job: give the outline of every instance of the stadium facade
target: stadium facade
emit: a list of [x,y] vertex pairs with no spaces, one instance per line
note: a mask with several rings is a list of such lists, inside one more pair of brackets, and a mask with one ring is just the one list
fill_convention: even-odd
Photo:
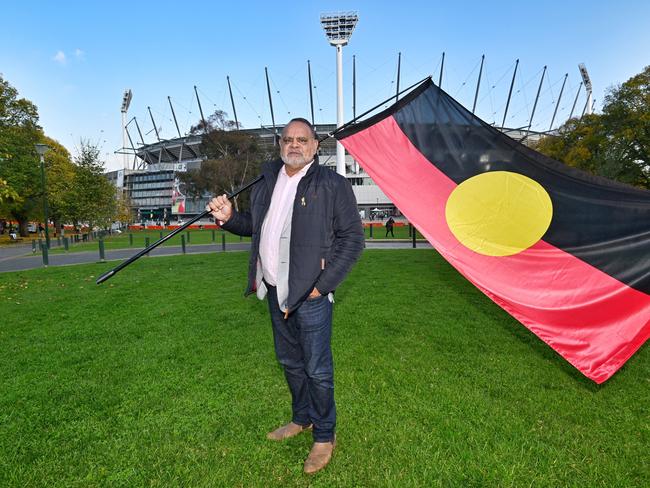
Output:
[[[195,169],[199,169],[206,156],[201,148],[202,135],[190,135],[143,145],[133,150],[133,169],[124,169],[108,172],[107,176],[130,203],[133,220],[144,223],[173,223],[186,220],[195,216],[203,211],[209,199],[207,195],[198,199],[187,195],[177,175]],[[346,177],[351,181],[361,216],[368,219],[390,215],[399,215],[399,210],[354,160],[350,155],[345,154]],[[320,163],[336,171],[336,141],[326,136],[336,129],[336,124],[316,124],[316,130],[322,142],[318,151]],[[256,137],[262,148],[271,153],[277,141],[277,136],[284,126],[277,124],[275,128],[267,126],[253,129],[242,129],[242,131]],[[542,133],[506,129],[502,130],[517,141],[525,137],[525,143],[534,142],[541,137]]]

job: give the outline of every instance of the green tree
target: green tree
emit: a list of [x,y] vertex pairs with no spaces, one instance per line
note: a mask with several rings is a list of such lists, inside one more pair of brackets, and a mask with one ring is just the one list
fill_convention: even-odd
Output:
[[70,191],[65,194],[65,206],[67,214],[72,222],[77,226],[86,225],[91,229],[95,226],[107,228],[114,219],[116,212],[116,189],[104,175],[104,164],[100,159],[100,150],[88,141],[82,140],[77,154],[74,159],[74,174]]
[[10,201],[18,198],[17,193],[9,186],[5,180],[0,179],[0,205],[5,201]]
[[70,190],[70,182],[74,180],[75,168],[68,150],[58,142],[46,136],[42,136],[41,142],[47,145],[49,149],[44,156],[45,161],[46,183],[46,191],[49,209],[49,218],[53,221],[57,234],[60,234],[63,223],[69,220],[68,200],[67,195]]
[[238,126],[236,122],[228,119],[228,114],[222,110],[215,110],[215,112],[209,116],[207,120],[199,120],[196,125],[193,125],[190,129],[190,134],[195,135],[199,135],[216,130],[229,131],[240,129],[241,124]]
[[[225,112],[218,110],[207,120],[208,132],[203,136],[202,149],[207,158],[198,170],[191,170],[178,176],[185,185],[186,191],[190,196],[197,197],[208,195],[216,195],[235,190],[252,177],[258,174],[261,163],[266,156],[253,136],[234,129],[235,122],[227,120]],[[234,204],[236,208],[247,208],[250,196],[246,193],[236,197]],[[191,129],[196,133],[203,131],[203,124],[201,122]]]
[[639,187],[650,189],[650,65],[640,73],[619,86],[611,88],[605,98],[602,113],[584,116],[581,120],[571,119],[560,128],[558,136],[544,138],[537,144],[537,150],[567,164],[601,176]]
[[23,98],[18,98],[18,91],[0,76],[0,176],[17,195],[15,198],[4,200],[0,205],[0,214],[18,221],[20,236],[28,236],[27,225],[29,219],[37,215],[42,196],[39,173],[39,159],[34,146],[41,138],[42,133],[38,123],[38,114],[36,106],[31,102]]

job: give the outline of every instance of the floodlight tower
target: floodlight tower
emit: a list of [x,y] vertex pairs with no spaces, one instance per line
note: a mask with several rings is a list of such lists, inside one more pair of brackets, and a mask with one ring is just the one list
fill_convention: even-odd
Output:
[[[320,21],[330,44],[336,48],[337,78],[337,128],[344,124],[343,94],[342,49],[347,43],[358,21],[358,16],[356,12],[339,12],[333,13],[321,14]],[[337,141],[337,172],[345,176],[346,171],[345,162],[345,151],[341,143]]]
[[592,86],[588,72],[584,63],[579,63],[579,70],[586,90],[588,99],[586,105],[586,112],[584,113],[591,114],[592,112]]
[[128,169],[128,156],[126,152],[128,134],[127,133],[127,113],[132,97],[132,93],[130,89],[124,91],[121,109],[122,119],[122,131],[123,147],[122,145],[123,165],[124,169]]

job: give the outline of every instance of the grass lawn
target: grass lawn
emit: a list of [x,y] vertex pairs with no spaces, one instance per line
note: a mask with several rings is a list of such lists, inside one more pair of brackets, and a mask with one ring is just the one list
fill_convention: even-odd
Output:
[[[247,242],[251,240],[247,236],[242,239],[238,236],[219,230],[215,230],[215,241],[212,240],[212,230],[190,230],[189,244],[186,230],[163,244],[163,246],[181,246],[181,234],[185,236],[187,246],[202,244],[215,244],[220,245],[222,241],[222,234],[225,234],[227,243]],[[160,238],[160,231],[129,231],[133,236],[133,245],[130,244],[128,231],[119,235],[107,236],[104,240],[106,249],[145,248],[145,238],[149,237],[151,245]],[[379,222],[373,224],[373,239],[403,239],[407,240],[411,239],[408,226],[399,226],[394,228],[394,236],[385,236],[387,229]],[[70,244],[68,252],[98,252],[98,240],[87,242],[81,242],[77,244]],[[63,247],[54,247],[49,252],[56,254],[66,252]],[[370,240],[370,228],[365,226],[365,237]],[[416,238],[422,240],[423,236],[417,231]],[[163,237],[171,231],[163,231]]]
[[[408,240],[412,238],[409,234],[409,225],[398,226],[394,226],[393,231],[394,236],[390,235],[386,236],[386,227],[380,222],[376,222],[372,224],[373,228],[373,239],[404,239]],[[366,239],[370,238],[370,229],[367,225],[364,229]],[[424,238],[416,228],[416,239],[424,239]]]
[[[185,241],[187,246],[202,244],[215,244],[220,245],[222,241],[222,235],[225,234],[227,243],[247,242],[251,239],[247,237],[241,238],[228,232],[218,230],[214,230],[215,240],[212,240],[212,230],[192,230],[181,232],[176,236],[165,242],[162,246],[181,246],[181,235],[185,235]],[[104,239],[105,249],[144,248],[146,236],[150,239],[149,245],[155,243],[161,236],[161,231],[130,231],[118,235],[108,236]],[[69,252],[98,251],[98,240],[87,242],[82,242],[75,244],[70,243]],[[50,253],[61,253],[65,252],[63,247],[52,248]],[[133,245],[130,244],[129,233],[133,235]],[[172,231],[162,231],[162,237],[168,234]]]
[[336,296],[334,341],[338,418],[337,449],[330,467],[311,478],[302,474],[302,463],[312,443],[308,434],[278,444],[265,440],[265,433],[290,419],[288,391],[274,354],[266,304],[243,296],[247,252],[143,259],[99,287],[93,282],[111,264],[48,268],[0,275],[1,324],[0,333],[0,486],[59,487],[94,486],[243,486],[291,486],[628,487],[649,485],[650,350],[646,345],[612,379],[600,386],[593,384],[468,283],[432,250],[368,250]]

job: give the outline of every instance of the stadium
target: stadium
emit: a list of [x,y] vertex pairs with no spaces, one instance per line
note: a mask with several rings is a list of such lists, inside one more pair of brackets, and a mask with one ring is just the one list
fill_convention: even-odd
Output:
[[[200,199],[187,196],[177,174],[198,168],[207,159],[202,149],[202,135],[191,135],[168,140],[163,140],[150,144],[143,144],[133,149],[131,167],[107,173],[107,177],[114,183],[117,189],[126,195],[131,204],[132,219],[143,224],[164,223],[168,224],[186,220],[195,216],[203,211],[209,198],[208,194]],[[399,216],[399,211],[390,200],[351,156],[346,153],[345,157],[346,177],[352,185],[362,218],[369,219],[382,218],[389,215]],[[334,139],[326,137],[336,128],[336,124],[315,124],[318,137],[323,140],[319,149],[319,162],[336,172],[336,144]],[[276,140],[276,133],[280,133],[284,125],[276,125],[275,128],[267,126],[241,130],[257,138],[261,146],[271,152]],[[525,143],[536,142],[544,133],[530,132],[519,129],[502,129],[505,133],[518,141],[525,137]]]

